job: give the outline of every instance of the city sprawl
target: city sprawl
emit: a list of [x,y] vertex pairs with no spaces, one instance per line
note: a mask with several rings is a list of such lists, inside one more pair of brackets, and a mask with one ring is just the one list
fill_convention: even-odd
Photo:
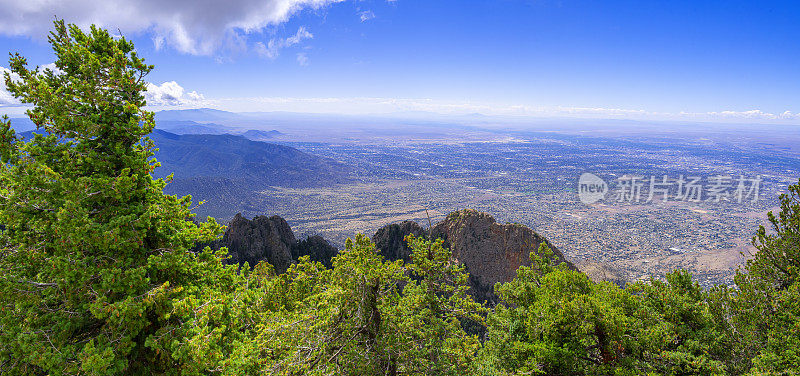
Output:
[[[334,187],[298,189],[270,187],[262,191],[263,199],[302,233],[322,235],[339,243],[356,231],[369,234],[384,224],[410,219],[425,225],[439,220],[449,212],[466,207],[488,212],[499,220],[524,224],[543,234],[572,259],[582,265],[600,264],[604,270],[630,281],[660,275],[677,267],[693,272],[703,284],[731,283],[734,270],[753,250],[749,243],[758,225],[765,222],[767,212],[775,207],[778,196],[800,173],[800,158],[770,154],[770,145],[762,145],[763,149],[746,147],[729,140],[714,142],[665,142],[663,137],[641,138],[634,141],[619,137],[599,137],[535,132],[518,132],[477,142],[456,142],[446,137],[418,142],[320,143],[290,143],[296,148],[356,166],[356,183]],[[580,202],[578,178],[585,172],[594,173],[609,184],[604,199],[589,205]]]

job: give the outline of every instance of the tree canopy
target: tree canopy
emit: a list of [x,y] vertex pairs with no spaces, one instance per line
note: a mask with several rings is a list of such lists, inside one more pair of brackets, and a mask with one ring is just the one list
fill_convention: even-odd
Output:
[[137,56],[132,43],[93,26],[89,32],[57,20],[49,39],[55,53],[57,70],[28,68],[26,59],[18,54],[11,55],[10,66],[18,81],[5,74],[8,91],[33,107],[26,112],[40,131],[29,141],[17,137],[6,119],[0,126],[0,222],[5,227],[0,235],[0,305],[0,357],[4,373],[15,374],[60,374],[179,373],[184,350],[180,338],[193,330],[192,313],[218,289],[227,290],[237,277],[234,270],[221,264],[222,253],[188,251],[197,241],[209,241],[218,235],[221,227],[211,220],[196,225],[192,220],[190,196],[181,198],[162,194],[165,182],[149,175],[158,164],[152,158],[154,145],[145,137],[154,127],[153,114],[144,110],[145,75],[153,68]]
[[800,182],[780,198],[780,212],[768,215],[771,228],[760,227],[752,243],[759,251],[737,273],[734,287],[718,286],[704,290],[687,271],[678,270],[658,278],[621,287],[608,282],[594,282],[582,273],[554,263],[546,244],[530,253],[531,264],[518,268],[515,279],[494,287],[500,301],[495,307],[478,304],[469,289],[469,274],[440,240],[409,236],[406,240],[412,252],[410,260],[386,260],[367,237],[356,234],[327,266],[303,257],[279,275],[267,261],[241,267],[225,264],[226,250],[196,249],[221,235],[222,227],[212,218],[197,222],[190,197],[164,195],[165,180],[154,178],[153,142],[146,136],[154,129],[154,114],[145,110],[145,76],[154,68],[139,57],[130,41],[93,26],[87,32],[58,20],[49,39],[55,53],[57,69],[29,68],[25,57],[14,53],[4,79],[10,93],[31,106],[27,113],[39,130],[27,140],[16,134],[5,117],[0,128],[0,375],[199,375],[204,374],[367,375],[793,375],[800,371]]

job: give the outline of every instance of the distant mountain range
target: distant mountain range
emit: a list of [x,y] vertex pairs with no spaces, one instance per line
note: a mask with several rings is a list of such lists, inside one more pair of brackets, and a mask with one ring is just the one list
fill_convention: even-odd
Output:
[[351,168],[339,162],[305,153],[291,147],[250,140],[240,135],[195,135],[191,134],[179,135],[156,129],[150,136],[158,148],[155,157],[163,165],[154,172],[160,178],[174,173],[174,179],[165,189],[167,193],[183,195],[191,194],[196,202],[204,199],[208,203],[198,208],[198,214],[229,218],[234,215],[236,210],[259,196],[258,192],[273,187],[305,188],[326,186],[348,182]]
[[156,158],[163,166],[155,171],[157,175],[164,176],[173,172],[176,179],[204,177],[246,181],[250,185],[261,186],[306,187],[323,186],[345,181],[348,170],[347,166],[338,162],[308,154],[287,146],[249,140],[243,136],[227,135],[192,134],[180,135],[156,129],[150,136],[157,146]]
[[158,129],[177,134],[231,134],[242,133],[235,128],[214,123],[204,123],[188,120],[165,120],[157,122],[156,130]]
[[234,120],[238,118],[242,118],[242,115],[236,113],[208,108],[201,108],[199,109],[163,110],[155,113],[155,121],[158,123],[164,121],[185,121],[208,122],[220,122]]
[[[243,120],[247,118],[235,113],[209,109],[196,109],[192,110],[170,110],[155,112],[156,129],[180,135],[190,134],[195,135],[203,134],[212,135],[220,135],[224,134],[235,135],[240,135],[248,139],[256,141],[273,140],[285,134],[276,130],[263,130],[263,123],[255,124],[251,122],[245,122],[239,126],[220,124],[222,122],[237,124],[237,120]],[[28,117],[11,119],[12,126],[18,133],[22,133],[35,130],[36,126]]]
[[270,131],[251,129],[246,129],[223,125],[215,123],[205,123],[188,120],[163,120],[157,122],[156,130],[160,130],[181,135],[220,135],[224,134],[233,135],[240,135],[250,140],[259,141],[272,140],[284,134],[276,130],[268,130]]
[[[261,210],[270,199],[259,193],[272,187],[300,188],[319,187],[351,182],[352,168],[343,163],[309,154],[288,146],[251,140],[245,137],[267,139],[278,132],[250,131],[243,135],[220,134],[177,134],[157,129],[148,136],[156,143],[155,157],[162,165],[154,171],[154,177],[161,178],[173,174],[173,180],[164,188],[167,194],[192,195],[194,202],[207,201],[195,210],[202,217],[213,216],[225,221],[241,210]],[[16,127],[21,137],[31,139],[34,132],[23,122],[17,122]]]
[[[336,143],[358,140],[379,143],[407,140],[441,140],[450,139],[469,140],[475,137],[482,139],[494,137],[492,133],[461,121],[461,117],[456,119],[420,113],[372,115],[352,115],[284,112],[251,112],[237,113],[206,108],[194,109],[166,110],[155,112],[156,129],[178,134],[222,134],[241,135],[254,141],[309,142]],[[12,118],[12,126],[19,132],[34,130],[36,126],[27,118]]]

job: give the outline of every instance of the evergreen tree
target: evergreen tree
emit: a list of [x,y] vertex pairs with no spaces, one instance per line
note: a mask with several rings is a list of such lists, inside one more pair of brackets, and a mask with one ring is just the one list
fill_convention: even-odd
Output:
[[603,375],[607,374],[634,375],[641,373],[642,366],[633,355],[640,350],[634,333],[638,322],[633,316],[638,306],[635,297],[608,282],[594,283],[583,273],[569,269],[564,265],[553,266],[551,257],[552,251],[543,243],[537,252],[531,252],[532,265],[520,267],[514,280],[496,287],[502,302],[488,318],[488,332],[489,340],[486,344],[482,361],[487,364],[486,368],[495,368],[498,373],[522,374],[577,375]]
[[530,254],[535,263],[530,267],[520,267],[514,280],[497,287],[502,302],[489,317],[489,337],[482,354],[481,363],[489,374],[518,373],[586,375],[628,375],[651,374],[674,375],[722,375],[725,370],[724,362],[730,351],[726,320],[716,320],[710,309],[708,294],[682,270],[667,275],[666,282],[654,279],[646,283],[636,283],[623,290],[608,282],[593,283],[585,274],[562,266],[554,267],[547,255],[549,251],[544,244],[537,254]]
[[761,225],[751,243],[759,250],[735,276],[736,290],[734,294],[731,314],[738,341],[737,368],[755,375],[797,374],[800,366],[800,290],[800,183],[789,187],[789,192],[780,196],[780,210],[777,215],[770,212],[768,217],[771,227],[769,231]]
[[[214,369],[214,352],[226,352],[226,336],[236,334],[224,323],[230,318],[225,293],[235,288],[237,277],[235,270],[220,263],[225,252],[190,252],[196,242],[208,242],[218,235],[221,227],[212,220],[197,225],[192,219],[190,198],[163,195],[164,180],[154,180],[150,174],[158,165],[152,158],[154,145],[146,136],[154,127],[153,114],[144,110],[145,76],[154,68],[137,55],[131,42],[94,27],[87,32],[58,20],[48,39],[55,53],[57,70],[29,69],[25,58],[16,53],[10,57],[10,69],[19,79],[4,74],[9,92],[32,107],[27,113],[40,132],[28,141],[16,136],[7,119],[0,125],[0,224],[4,225],[0,237],[0,368],[3,374],[192,374]],[[202,311],[212,311],[216,321],[194,321]],[[203,345],[191,338],[205,337]]]
[[647,283],[636,283],[626,289],[638,298],[638,308],[634,316],[640,324],[635,334],[639,350],[636,356],[649,371],[667,375],[724,375],[726,370],[725,361],[731,353],[729,325],[726,321],[717,319],[712,311],[710,292],[703,289],[698,283],[693,281],[690,273],[682,270],[677,270],[666,275],[665,280],[652,279]]
[[465,271],[465,267],[453,260],[451,251],[443,246],[443,242],[440,238],[434,241],[408,234],[406,239],[412,251],[411,263],[407,265],[407,274],[411,277],[403,288],[399,303],[393,307],[389,307],[395,330],[395,350],[397,354],[400,374],[429,375],[461,375],[472,372],[475,358],[481,346],[477,335],[467,333],[463,328],[466,323],[483,326],[484,320],[487,310],[469,294],[468,275]]
[[[250,284],[257,290],[253,312],[258,317],[252,341],[245,343],[237,349],[232,374],[255,373],[294,375],[454,375],[469,373],[480,344],[477,337],[462,330],[460,319],[480,320],[485,309],[466,295],[468,275],[451,258],[451,253],[439,242],[410,237],[409,241],[413,251],[411,264],[405,265],[402,260],[386,262],[366,236],[359,235],[353,240],[348,238],[345,248],[333,259],[333,268],[329,269],[304,257],[284,274],[277,276],[268,272],[262,273]],[[255,270],[269,269],[269,265],[261,262]]]
[[402,261],[387,262],[376,252],[374,244],[361,234],[353,240],[348,239],[345,247],[333,260],[333,269],[326,269],[321,263],[312,261],[305,255],[285,273],[276,276],[265,262],[258,263],[252,285],[257,291],[252,313],[257,317],[252,339],[233,354],[239,359],[238,373],[255,370],[268,374],[297,375],[340,375],[385,374],[395,362],[389,350],[391,344],[388,319],[385,310],[397,301],[398,282],[404,279]]

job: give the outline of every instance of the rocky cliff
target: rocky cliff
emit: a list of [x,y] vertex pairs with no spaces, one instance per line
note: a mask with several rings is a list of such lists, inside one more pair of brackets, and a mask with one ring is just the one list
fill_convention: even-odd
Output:
[[282,218],[278,216],[267,217],[259,215],[251,220],[245,218],[238,213],[229,224],[227,229],[222,238],[214,244],[214,248],[227,247],[230,255],[229,262],[241,264],[247,262],[250,266],[254,266],[263,259],[273,265],[277,273],[283,273],[293,261],[292,250],[297,241],[288,223]]
[[417,236],[421,236],[427,233],[420,225],[413,221],[404,221],[400,223],[387,225],[379,229],[371,239],[375,244],[380,254],[389,260],[396,260],[401,259],[407,262],[410,261],[411,250],[408,246],[405,237],[410,234]]
[[241,214],[237,214],[229,224],[227,229],[222,238],[212,244],[212,248],[227,247],[230,257],[227,261],[232,264],[237,263],[241,265],[247,262],[251,267],[262,261],[266,261],[274,266],[276,273],[284,273],[299,257],[308,255],[312,260],[321,262],[327,266],[331,266],[331,259],[338,253],[337,249],[320,236],[314,236],[298,241],[287,222],[279,216],[257,216],[251,220],[244,218]]
[[471,275],[477,278],[483,286],[492,286],[498,282],[508,282],[515,277],[517,269],[523,265],[530,265],[530,252],[538,250],[540,244],[545,243],[551,248],[556,264],[566,262],[571,269],[576,267],[568,262],[560,251],[543,237],[526,226],[511,223],[499,224],[491,215],[469,209],[465,209],[448,215],[445,220],[434,225],[432,232],[432,238],[443,238],[445,246],[451,249],[454,258],[466,266]]
[[293,248],[293,255],[295,260],[303,256],[309,256],[312,261],[317,261],[328,267],[332,267],[332,258],[338,254],[338,249],[330,244],[329,242],[319,235],[314,235],[302,240],[298,241]]
[[[470,275],[470,282],[474,295],[479,301],[486,300],[491,303],[495,298],[492,287],[499,282],[507,282],[513,279],[519,266],[530,265],[530,252],[537,250],[542,243],[548,244],[552,251],[556,263],[566,263],[571,268],[575,269],[574,265],[565,259],[562,253],[542,236],[527,227],[517,224],[499,224],[491,215],[473,210],[467,209],[449,214],[444,220],[434,225],[431,231],[432,239],[440,238],[444,240],[444,245],[452,250],[454,259],[464,264]],[[388,259],[408,258],[410,251],[402,239],[409,234],[424,234],[423,228],[414,222],[407,221],[400,224],[388,225],[378,230],[373,238],[377,247]]]

